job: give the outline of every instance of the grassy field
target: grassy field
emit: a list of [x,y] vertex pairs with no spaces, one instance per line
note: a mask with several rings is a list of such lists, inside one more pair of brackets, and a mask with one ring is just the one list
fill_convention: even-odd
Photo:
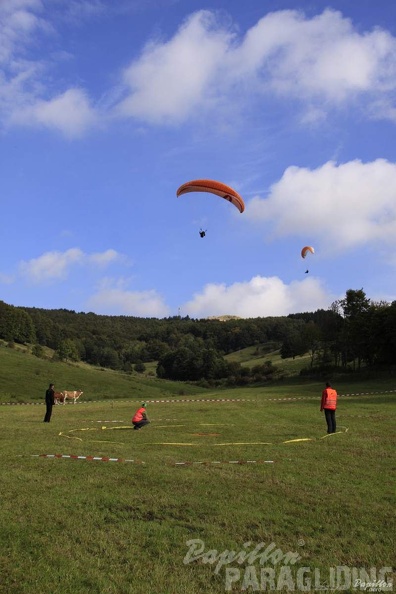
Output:
[[[57,391],[68,390],[84,390],[84,400],[131,398],[144,399],[151,397],[179,397],[183,395],[192,395],[203,392],[203,388],[198,388],[188,383],[161,381],[156,378],[156,362],[145,363],[146,371],[142,374],[136,373],[128,374],[91,366],[81,363],[60,363],[51,360],[53,352],[47,349],[48,359],[40,359],[30,354],[31,348],[19,344],[13,349],[7,348],[5,341],[0,341],[0,402],[21,402],[42,401],[45,390],[50,382],[54,382]],[[270,361],[282,372],[285,378],[296,377],[301,369],[310,365],[310,358],[308,354],[294,359],[282,359],[278,351],[264,352],[262,346],[246,348],[226,356],[226,360],[239,362],[243,366],[251,367]]]
[[84,402],[103,399],[138,399],[179,397],[183,395],[193,395],[202,392],[202,388],[198,388],[192,385],[179,382],[164,382],[151,375],[131,374],[122,373],[103,368],[95,367],[80,363],[69,363],[55,362],[49,359],[40,359],[26,352],[25,348],[21,346],[11,349],[2,344],[0,348],[0,402],[43,402],[45,392],[50,382],[54,382],[56,391],[69,390],[83,390],[84,394],[82,399]]
[[[2,499],[0,524],[2,549],[0,593],[8,594],[208,594],[229,591],[264,591],[260,570],[266,567],[266,591],[317,591],[319,585],[342,586],[343,591],[356,592],[350,577],[355,568],[390,567],[394,558],[394,418],[396,394],[387,392],[396,388],[391,379],[335,385],[341,395],[337,413],[338,433],[327,437],[323,415],[319,410],[321,384],[298,380],[267,387],[198,392],[194,387],[182,386],[191,402],[154,403],[147,405],[152,424],[137,432],[129,424],[136,403],[114,399],[55,407],[50,425],[42,423],[44,405],[1,406],[3,425],[0,442]],[[147,389],[132,377],[91,370],[103,379],[97,385],[103,396],[126,391],[135,399],[167,393],[176,398],[180,387],[153,381]],[[68,372],[43,361],[47,370],[36,361],[38,373],[34,391],[41,399],[48,380]],[[269,546],[267,557],[233,560],[221,566],[219,555],[225,551],[252,552],[257,546],[263,551]],[[135,462],[93,461],[36,456],[53,454],[123,458]],[[296,575],[304,566],[311,583],[299,587]],[[193,539],[202,552],[191,552]],[[231,401],[211,402],[200,400],[221,398]],[[22,384],[14,373],[16,389]],[[333,578],[340,565],[347,567]]]

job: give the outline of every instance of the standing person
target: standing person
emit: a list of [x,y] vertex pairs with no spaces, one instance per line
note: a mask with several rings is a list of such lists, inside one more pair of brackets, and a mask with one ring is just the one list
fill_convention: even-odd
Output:
[[48,422],[49,423],[51,418],[52,412],[52,408],[55,403],[55,395],[54,384],[51,383],[46,391],[45,397],[46,409],[46,413],[44,418],[44,422]]
[[146,403],[142,401],[142,406],[136,411],[132,419],[132,423],[134,426],[134,430],[138,430],[142,427],[150,423],[146,411]]
[[327,433],[336,433],[336,422],[335,413],[337,405],[337,398],[338,396],[336,390],[332,388],[330,383],[326,381],[326,386],[322,393],[321,406],[320,411],[324,410],[327,426]]

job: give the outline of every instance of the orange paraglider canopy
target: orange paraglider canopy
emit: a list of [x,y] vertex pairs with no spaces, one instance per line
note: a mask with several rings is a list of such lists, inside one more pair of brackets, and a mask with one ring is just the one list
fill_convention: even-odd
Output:
[[312,253],[312,254],[316,253],[314,252],[314,248],[311,246],[306,246],[302,248],[301,253],[301,257],[304,258],[305,258],[308,252]]
[[243,199],[235,190],[223,183],[218,181],[203,179],[195,180],[185,183],[178,188],[177,195],[179,197],[183,194],[191,192],[208,192],[219,196],[227,200],[237,207],[241,214],[244,211],[245,207]]

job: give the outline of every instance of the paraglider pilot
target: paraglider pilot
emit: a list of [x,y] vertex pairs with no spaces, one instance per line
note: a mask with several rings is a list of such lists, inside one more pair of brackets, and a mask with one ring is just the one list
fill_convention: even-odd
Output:
[[204,230],[200,229],[199,234],[201,238],[205,237],[206,233],[206,230]]

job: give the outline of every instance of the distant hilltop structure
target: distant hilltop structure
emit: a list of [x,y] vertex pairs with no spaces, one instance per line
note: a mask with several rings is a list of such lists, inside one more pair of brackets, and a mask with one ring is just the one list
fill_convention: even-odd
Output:
[[225,322],[226,321],[242,319],[241,317],[234,315],[221,315],[219,316],[210,316],[205,319],[210,320],[214,320],[221,321]]

